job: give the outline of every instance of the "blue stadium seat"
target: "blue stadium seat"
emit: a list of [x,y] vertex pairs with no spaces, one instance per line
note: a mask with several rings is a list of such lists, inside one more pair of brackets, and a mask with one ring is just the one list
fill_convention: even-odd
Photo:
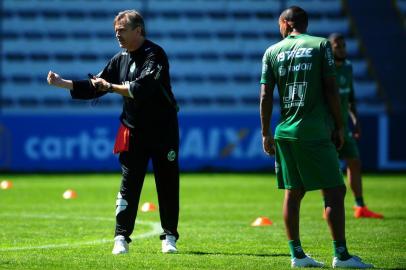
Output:
[[[347,47],[349,58],[353,62],[357,98],[362,102],[369,102],[377,96],[376,85],[369,75],[367,63],[362,57],[357,39],[352,35],[348,19],[344,16],[341,0],[299,0],[295,1],[261,0],[156,0],[143,1],[122,0],[3,0],[1,41],[2,49],[2,96],[0,104],[15,111],[34,108],[38,111],[61,107],[67,110],[72,107],[75,112],[88,109],[88,103],[67,100],[67,93],[48,86],[45,81],[47,73],[51,69],[67,77],[76,79],[85,77],[88,72],[96,73],[103,68],[107,60],[120,50],[115,40],[112,23],[115,15],[120,10],[134,8],[142,11],[146,19],[147,35],[165,49],[170,59],[173,89],[181,104],[185,104],[187,110],[193,110],[194,106],[201,108],[214,108],[218,110],[231,107],[241,110],[257,108],[262,55],[267,48],[281,39],[277,22],[280,11],[287,5],[295,4],[304,7],[309,13],[311,19],[309,33],[326,37],[332,32],[342,32],[347,38]],[[101,112],[107,108],[120,111],[121,97],[110,95],[102,98],[92,111]],[[399,0],[398,4],[401,10],[405,10],[406,0]],[[277,103],[277,91],[274,91],[275,101]]]
[[337,0],[288,0],[286,6],[290,6],[294,5],[299,6],[306,10],[309,14],[311,18],[312,16],[313,15],[318,14],[323,16],[334,15],[339,15],[342,11],[342,6],[341,1]]
[[355,96],[357,100],[361,100],[368,97],[372,97],[376,96],[377,92],[377,86],[375,82],[355,82],[354,86],[354,90]]
[[395,2],[401,13],[401,14],[406,15],[406,0],[399,0],[395,1]]
[[88,10],[101,9],[107,11],[114,10],[112,11],[118,10],[116,11],[127,9],[142,9],[142,1],[124,0],[115,1],[107,0],[3,0],[3,9],[24,10],[33,10],[33,11],[45,9],[48,10],[52,10],[56,12],[62,9],[73,9]]

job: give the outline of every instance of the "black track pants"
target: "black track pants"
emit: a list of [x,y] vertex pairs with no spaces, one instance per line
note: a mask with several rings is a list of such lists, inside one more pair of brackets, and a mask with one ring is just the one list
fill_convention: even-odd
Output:
[[178,153],[178,148],[179,140],[176,131],[173,136],[167,136],[159,140],[151,140],[151,138],[142,137],[137,134],[130,134],[130,148],[128,152],[124,152],[120,154],[119,158],[122,170],[122,180],[116,203],[116,223],[115,236],[122,235],[126,238],[127,242],[131,241],[130,236],[133,231],[139,203],[140,196],[149,161],[151,158],[153,167],[158,198],[161,223],[163,231],[159,239],[163,239],[168,235],[174,235],[177,239],[179,235],[177,230],[179,213],[179,176]]

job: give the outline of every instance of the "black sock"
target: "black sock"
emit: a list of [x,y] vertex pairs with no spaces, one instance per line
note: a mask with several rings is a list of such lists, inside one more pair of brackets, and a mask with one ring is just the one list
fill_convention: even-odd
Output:
[[334,255],[336,257],[340,260],[347,260],[351,258],[351,255],[350,255],[346,246],[346,241],[333,241]]
[[292,258],[296,258],[301,259],[306,257],[306,256],[301,246],[301,244],[300,240],[292,240],[288,241],[288,242],[291,255]]
[[363,196],[359,196],[361,197],[355,197],[355,200],[356,206],[360,207],[364,207],[365,205],[364,201]]

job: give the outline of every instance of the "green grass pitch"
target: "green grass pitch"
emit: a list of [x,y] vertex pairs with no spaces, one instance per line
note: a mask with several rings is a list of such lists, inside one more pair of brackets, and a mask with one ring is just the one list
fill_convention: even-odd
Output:
[[[245,269],[289,269],[290,261],[282,216],[283,191],[276,189],[274,174],[181,174],[181,207],[179,229],[181,237],[178,243],[179,254],[161,254],[159,237],[159,212],[139,213],[129,255],[115,256],[111,254],[114,227],[115,201],[120,181],[120,174],[91,174],[87,175],[74,174],[70,175],[0,175],[0,179],[13,180],[13,189],[0,190],[0,269]],[[381,174],[364,176],[364,191],[366,201],[370,208],[385,215],[384,220],[356,219],[352,216],[353,197],[348,189],[346,198],[347,238],[350,253],[361,256],[365,261],[372,263],[379,269],[406,269],[406,196],[406,175]],[[331,266],[332,254],[332,245],[327,225],[322,218],[322,200],[319,191],[306,193],[301,210],[301,238],[305,252]],[[157,202],[153,176],[147,175],[140,202]],[[268,216],[274,225],[265,227],[250,227],[251,222],[258,216]],[[72,200],[62,199],[62,193],[69,188],[76,190],[78,197]]]

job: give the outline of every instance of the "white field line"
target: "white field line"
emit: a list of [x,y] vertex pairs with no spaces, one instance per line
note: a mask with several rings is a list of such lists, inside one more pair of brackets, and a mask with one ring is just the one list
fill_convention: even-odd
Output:
[[[71,247],[75,247],[87,245],[94,245],[106,243],[112,243],[114,239],[101,239],[97,240],[72,243],[50,244],[49,245],[31,246],[14,247],[6,248],[0,248],[0,252],[4,251],[33,250],[34,249],[50,249]],[[95,217],[77,216],[79,217],[70,216],[56,215],[30,214],[0,214],[0,216],[5,217],[27,218],[50,219],[66,219],[73,220],[71,219],[82,220],[93,220],[110,221],[114,220],[114,217],[110,218],[104,217]],[[134,236],[132,239],[141,239],[150,237],[156,235],[160,234],[161,230],[160,222],[144,221],[137,221],[136,224],[145,224],[150,226],[151,230],[145,233]]]

